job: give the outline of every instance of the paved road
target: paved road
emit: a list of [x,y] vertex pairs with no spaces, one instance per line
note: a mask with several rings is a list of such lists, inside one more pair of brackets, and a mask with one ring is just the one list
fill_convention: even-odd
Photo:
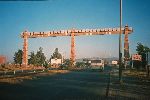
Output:
[[50,76],[38,77],[37,79],[31,80],[27,80],[20,84],[11,85],[9,84],[0,84],[0,100],[5,100],[7,99],[14,100],[57,100],[81,100],[89,99],[89,100],[105,98],[106,88],[108,80],[108,74],[105,74],[101,72],[96,72],[92,71],[92,72],[87,71],[84,71],[80,72],[71,72],[63,74],[58,74]]
[[[108,72],[112,69],[108,67],[107,67],[104,72],[92,71],[81,71],[79,72],[75,71],[63,74],[58,74],[40,77],[38,77],[33,80],[25,80],[23,83],[19,84],[12,85],[10,84],[4,84],[0,83],[0,100],[97,100],[108,99],[108,98],[105,97],[106,93],[106,89],[108,81],[108,76],[109,78]],[[130,81],[130,78],[127,78],[128,81],[125,81],[125,84],[121,89],[125,91],[127,95],[129,92],[129,97],[121,97],[119,93],[117,93],[121,100],[124,98],[127,100],[128,99],[132,99],[137,100],[133,98],[129,98],[130,96],[130,94],[136,94],[133,96],[137,96],[138,95],[136,93],[138,92],[138,94],[143,93],[144,95],[148,95],[149,91],[149,89],[147,89],[148,91],[147,93],[141,92],[140,87],[145,86],[145,84],[136,84],[132,82],[136,82],[137,80],[133,78]],[[120,89],[116,84],[112,83],[111,82],[110,89]],[[113,82],[115,80],[117,80],[117,77],[113,76],[114,77],[110,80]],[[117,98],[113,96],[110,96],[109,99],[115,99]],[[132,90],[133,86],[135,88]],[[135,90],[136,88],[136,91],[134,91]]]

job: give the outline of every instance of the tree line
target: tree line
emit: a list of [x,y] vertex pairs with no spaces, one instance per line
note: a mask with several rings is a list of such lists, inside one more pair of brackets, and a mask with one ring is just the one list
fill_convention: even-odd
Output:
[[[34,51],[30,52],[29,59],[28,60],[28,64],[31,65],[38,66],[42,66],[47,67],[48,66],[48,62],[50,61],[50,59],[58,58],[56,59],[62,59],[62,56],[59,52],[57,47],[54,52],[51,56],[49,60],[46,60],[46,57],[43,52],[43,48],[41,46],[38,51],[35,53]],[[22,61],[23,51],[19,49],[17,52],[15,52],[13,59],[14,57],[14,63],[16,64],[20,64],[21,67]]]
[[146,66],[147,64],[148,66],[149,55],[148,55],[150,51],[150,48],[146,46],[141,43],[137,43],[137,44],[136,48],[137,46],[136,50],[138,54],[142,56],[142,59],[140,63],[142,63],[137,65],[139,66],[136,66],[138,70],[139,67],[145,68]]
[[[49,60],[52,59],[56,58],[58,59],[62,59],[62,55],[59,52],[57,47],[54,52],[55,53],[53,53],[48,61],[46,61],[46,58],[43,52],[43,48],[41,46],[38,51],[36,53],[34,52],[30,52],[29,59],[28,58],[28,63],[33,65],[36,66],[43,66],[47,67],[48,65]],[[142,60],[141,62],[139,61],[134,61],[135,68],[138,69],[142,68],[143,69],[147,69],[145,68],[149,66],[145,66],[148,64],[148,58],[149,60],[148,56],[149,58],[148,53],[150,52],[150,48],[146,46],[141,43],[137,43],[136,50],[138,54],[142,56]],[[17,50],[19,51],[15,52],[14,57],[14,63],[16,64],[20,64],[20,67],[22,63],[22,59],[23,51],[21,50]],[[65,65],[70,66],[70,59],[66,59],[64,63]],[[82,63],[78,63],[75,65],[80,66],[85,66]]]

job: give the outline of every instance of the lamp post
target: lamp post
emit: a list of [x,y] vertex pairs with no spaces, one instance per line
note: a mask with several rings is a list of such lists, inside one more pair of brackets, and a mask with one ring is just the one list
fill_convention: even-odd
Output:
[[122,82],[122,35],[121,37],[122,33],[122,28],[121,30],[122,26],[122,0],[120,0],[120,28],[119,41],[119,82]]

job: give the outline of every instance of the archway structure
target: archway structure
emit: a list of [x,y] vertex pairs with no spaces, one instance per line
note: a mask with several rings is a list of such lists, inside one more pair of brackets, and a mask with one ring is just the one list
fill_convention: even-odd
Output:
[[[110,28],[94,29],[82,29],[78,30],[73,28],[74,29],[68,30],[63,30],[55,31],[57,30],[52,31],[42,32],[34,32],[24,31],[21,35],[21,39],[22,37],[24,41],[23,46],[23,55],[22,59],[23,57],[22,65],[27,66],[28,64],[28,38],[32,38],[49,37],[66,36],[71,36],[71,46],[70,55],[70,59],[72,63],[72,65],[74,64],[75,60],[75,36],[90,35],[98,35],[115,34],[120,34],[120,28]],[[127,25],[121,29],[122,33],[125,35],[124,38],[124,61],[128,61],[130,57],[129,52],[129,45],[128,34],[132,33],[133,31],[132,27],[128,27]]]

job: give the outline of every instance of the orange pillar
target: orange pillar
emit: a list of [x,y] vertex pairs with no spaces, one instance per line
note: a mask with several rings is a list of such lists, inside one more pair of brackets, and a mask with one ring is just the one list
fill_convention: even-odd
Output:
[[75,61],[75,42],[74,29],[71,33],[71,50],[70,54],[71,52],[70,57],[71,55],[70,59],[71,61],[71,65],[73,68]]
[[22,65],[25,66],[29,65],[28,64],[28,34],[26,30],[23,34],[24,43],[23,44],[23,55],[22,60],[23,58],[22,62]]
[[128,37],[129,31],[128,33],[129,28],[126,24],[124,32],[125,35],[124,36],[124,61],[128,61],[130,59],[129,48],[129,42]]

